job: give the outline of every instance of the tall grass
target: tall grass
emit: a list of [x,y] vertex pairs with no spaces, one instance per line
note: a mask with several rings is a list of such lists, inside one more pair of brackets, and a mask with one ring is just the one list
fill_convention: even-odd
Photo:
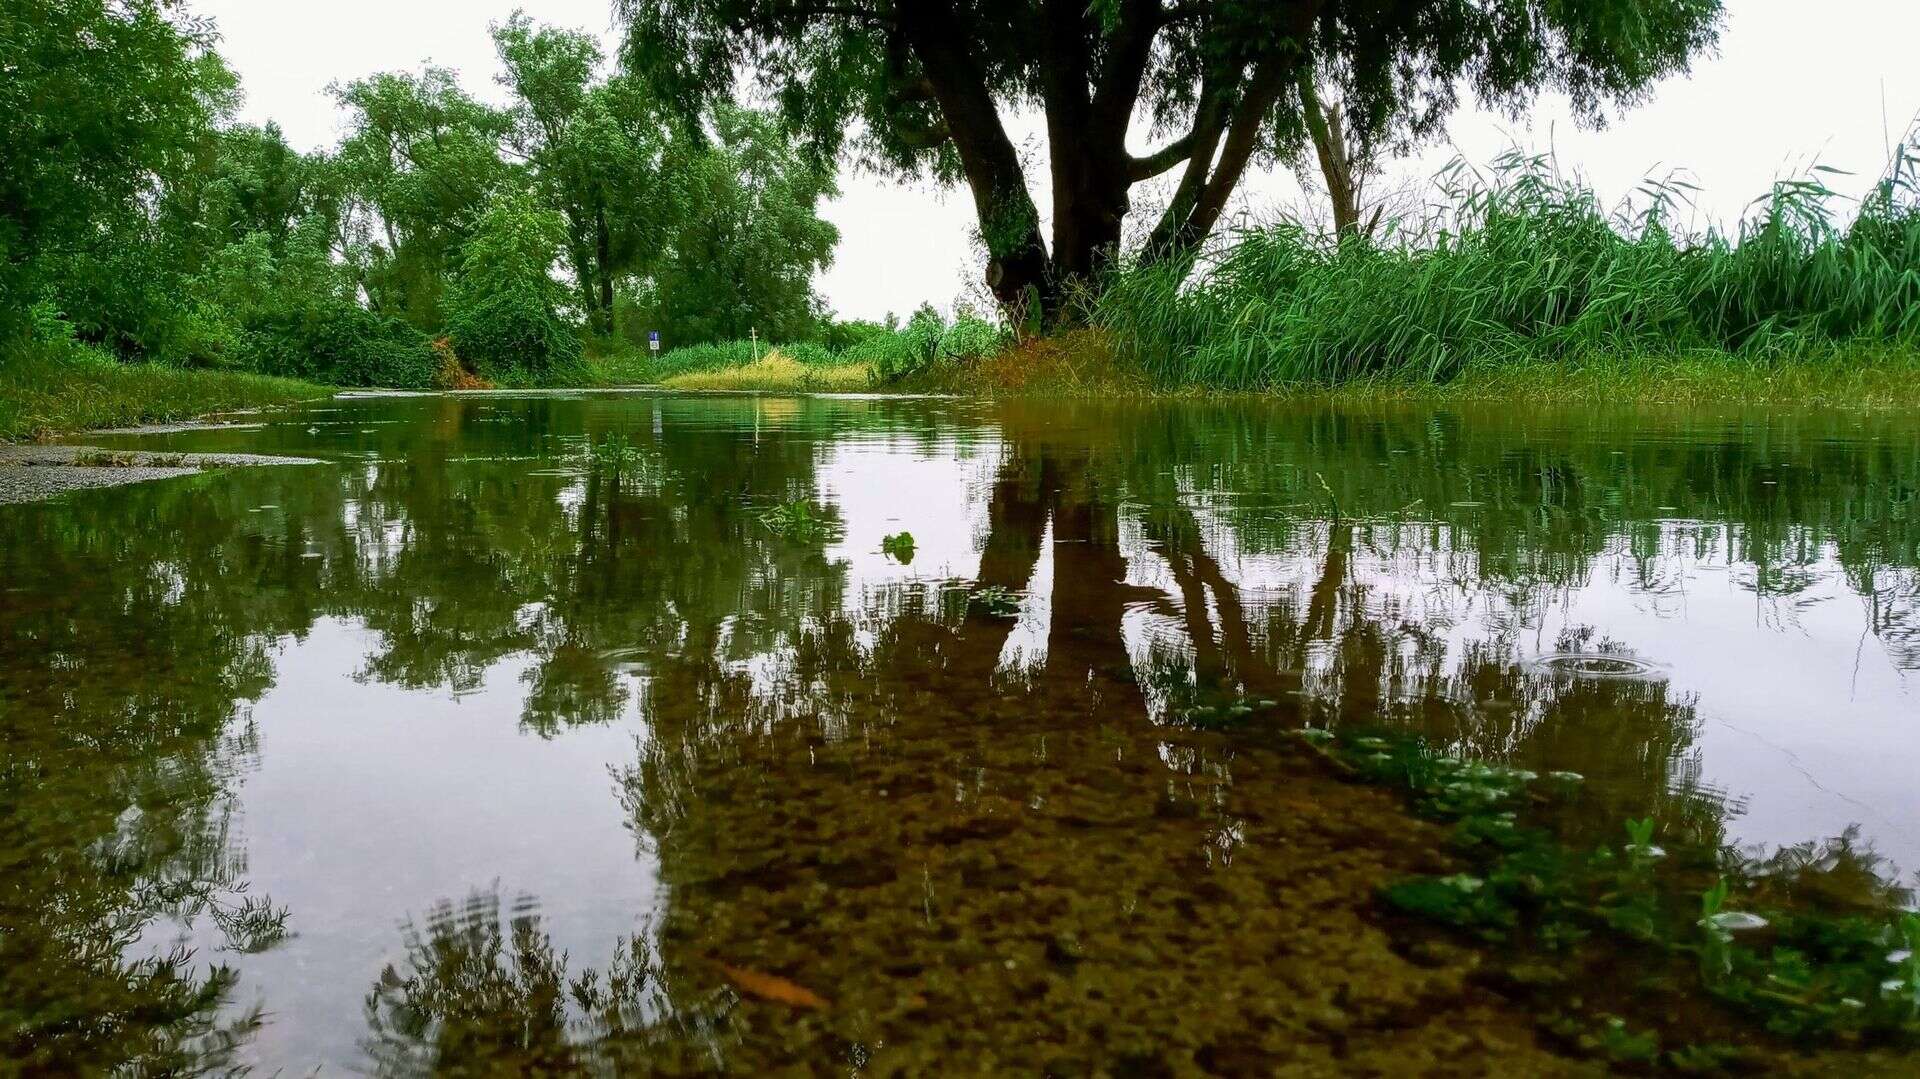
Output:
[[25,341],[0,345],[0,443],[87,429],[184,420],[215,412],[275,406],[330,396],[335,389],[298,380],[239,372],[186,369],[157,364],[125,364],[97,349],[70,341]]
[[751,368],[775,350],[787,360],[806,368],[838,369],[833,381],[843,384],[848,376],[845,369],[857,366],[867,372],[872,384],[883,385],[923,373],[940,363],[976,361],[995,354],[1008,342],[1005,330],[966,312],[949,323],[930,307],[924,307],[900,327],[878,327],[839,350],[817,342],[774,342],[723,341],[689,345],[671,350],[654,362],[650,373],[655,380],[665,380]]
[[1193,267],[1165,264],[1123,266],[1096,302],[1093,318],[1158,382],[1246,389],[1370,380],[1443,383],[1471,367],[1554,362],[1592,356],[1708,352],[1756,362],[1856,345],[1920,346],[1920,210],[1915,158],[1903,154],[1844,229],[1832,217],[1833,193],[1817,178],[1778,183],[1731,235],[1715,229],[1692,235],[1674,225],[1686,186],[1649,180],[1638,211],[1609,214],[1586,186],[1560,176],[1546,158],[1514,154],[1504,158],[1486,182],[1457,166],[1442,176],[1439,201],[1424,220],[1395,222],[1378,241],[1327,238],[1290,221],[1238,232]]

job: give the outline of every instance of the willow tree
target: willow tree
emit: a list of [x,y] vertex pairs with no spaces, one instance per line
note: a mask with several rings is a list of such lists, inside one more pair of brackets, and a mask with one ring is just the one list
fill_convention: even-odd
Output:
[[[1004,304],[1054,313],[1073,284],[1088,280],[1119,247],[1135,186],[1162,176],[1178,177],[1143,247],[1148,258],[1181,257],[1205,240],[1247,169],[1299,151],[1306,133],[1300,88],[1320,79],[1338,86],[1348,129],[1370,139],[1414,139],[1433,130],[1466,93],[1494,106],[1517,109],[1542,90],[1564,91],[1584,118],[1598,121],[1610,105],[1631,104],[1658,78],[1681,71],[1716,39],[1721,0],[813,0],[615,0],[629,29],[628,61],[691,108],[749,73],[763,81],[820,153],[854,152],[865,162],[900,174],[968,185],[988,254],[987,283]],[[1033,109],[1045,114],[1052,202],[1051,243],[1043,233],[1022,154],[1005,126],[1004,113]]]

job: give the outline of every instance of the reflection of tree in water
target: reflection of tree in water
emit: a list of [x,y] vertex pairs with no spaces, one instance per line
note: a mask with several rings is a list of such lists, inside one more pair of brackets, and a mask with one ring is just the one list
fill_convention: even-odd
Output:
[[[0,528],[0,578],[19,588],[0,607],[0,652],[54,659],[8,666],[0,710],[10,756],[0,780],[1,938],[9,984],[9,1047],[112,1062],[143,1053],[151,1030],[202,1008],[209,982],[149,976],[119,946],[163,913],[235,904],[245,862],[223,829],[233,776],[250,752],[233,708],[271,683],[271,642],[331,615],[360,621],[376,635],[363,676],[400,685],[468,690],[510,655],[528,659],[522,723],[542,736],[616,716],[642,691],[654,734],[621,790],[638,825],[671,859],[751,792],[726,786],[779,735],[837,747],[860,735],[886,745],[883,717],[969,708],[947,749],[982,773],[1006,767],[993,738],[1111,729],[1139,734],[1183,703],[1239,694],[1279,698],[1296,719],[1412,722],[1463,754],[1591,771],[1602,818],[1656,814],[1705,839],[1716,814],[1692,793],[1694,705],[1656,682],[1573,679],[1520,664],[1520,631],[1553,593],[1585,584],[1603,562],[1646,593],[1663,589],[1675,550],[1740,562],[1756,595],[1786,603],[1817,588],[1847,588],[1868,606],[1871,630],[1899,666],[1920,667],[1914,560],[1920,468],[1910,454],[1840,439],[1817,427],[1783,437],[1651,440],[1609,430],[1538,439],[1518,420],[1222,409],[1003,409],[1004,458],[988,482],[979,584],[1021,589],[1052,558],[1043,661],[1013,679],[1002,664],[1014,623],[967,607],[931,583],[880,591],[849,616],[845,575],[818,542],[772,536],[757,520],[766,505],[821,500],[824,428],[754,441],[724,426],[679,425],[666,438],[620,423],[644,460],[632,478],[530,475],[526,461],[462,460],[476,438],[468,405],[448,401],[427,439],[395,432],[380,463],[297,475],[224,475],[9,511]],[[83,1031],[42,1026],[44,1010],[65,999],[96,999],[119,1020]],[[1182,747],[1154,766],[1182,777],[1227,775],[1230,752]],[[531,405],[514,435],[546,440],[579,420]],[[1381,566],[1445,583],[1425,596],[1382,587]],[[838,855],[807,871],[856,884],[868,870]],[[1470,593],[1485,638],[1448,644]],[[1237,825],[1222,811],[1208,833],[1228,837]],[[974,865],[964,879],[993,881],[1000,870]],[[888,790],[915,788],[910,768]]]
[[404,962],[384,968],[367,996],[364,1009],[369,1032],[363,1044],[379,1075],[557,1075],[593,1071],[647,1058],[666,1047],[692,1045],[711,1039],[730,1013],[729,998],[711,997],[703,1010],[669,1004],[666,981],[643,934],[620,940],[606,966],[570,972],[568,954],[556,951],[532,898],[522,897],[503,922],[498,892],[474,893],[458,908],[445,900],[428,913],[423,927],[409,922],[403,930]]
[[[232,787],[259,752],[252,728],[235,704],[258,697],[272,682],[268,635],[305,628],[311,611],[299,597],[270,583],[295,567],[246,538],[241,515],[218,484],[188,481],[75,499],[68,506],[13,507],[0,527],[0,576],[11,588],[0,608],[0,655],[21,659],[0,669],[0,736],[7,748],[0,777],[0,1053],[17,1068],[93,1071],[128,1065],[162,1072],[219,1066],[257,1024],[254,1013],[215,1018],[236,983],[233,972],[181,947],[154,952],[141,938],[164,920],[212,919],[230,948],[248,950],[272,943],[284,914],[245,889],[246,858],[232,841]],[[237,576],[257,583],[252,589],[222,587]]]

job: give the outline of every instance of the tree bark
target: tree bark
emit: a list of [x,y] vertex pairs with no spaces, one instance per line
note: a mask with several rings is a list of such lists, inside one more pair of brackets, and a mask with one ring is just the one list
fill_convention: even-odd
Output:
[[959,155],[988,251],[986,282],[998,300],[1016,314],[1028,314],[1030,307],[1049,320],[1058,309],[1058,295],[1049,269],[1047,251],[1019,155],[1006,134],[981,69],[969,51],[961,23],[947,0],[919,0],[898,8],[899,30],[922,66]]
[[1355,157],[1346,137],[1340,106],[1326,107],[1320,98],[1311,71],[1303,68],[1298,78],[1303,114],[1327,190],[1334,220],[1336,237],[1343,242],[1361,235],[1358,184],[1355,177]]
[[596,317],[599,333],[608,334],[613,331],[613,313],[614,307],[611,238],[604,204],[598,204],[595,211],[596,253],[598,265],[599,307]]

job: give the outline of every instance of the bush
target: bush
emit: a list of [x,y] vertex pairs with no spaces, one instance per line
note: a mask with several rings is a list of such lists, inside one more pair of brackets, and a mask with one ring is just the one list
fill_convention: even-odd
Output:
[[950,327],[930,305],[923,305],[902,329],[870,337],[842,354],[843,362],[866,362],[871,366],[876,382],[887,383],[924,372],[937,363],[975,361],[996,353],[1006,344],[1006,335],[1001,329],[972,314],[963,312]]
[[344,385],[413,388],[430,386],[438,365],[427,338],[404,322],[343,303],[281,313],[241,332],[237,352],[245,366],[257,372]]
[[564,240],[564,225],[557,212],[540,207],[529,193],[515,192],[496,199],[482,215],[464,251],[459,273],[447,295],[447,330],[456,352],[482,376],[511,379],[520,371],[536,375],[581,361],[582,344],[574,329],[559,313],[565,308],[564,290],[551,274]]
[[882,323],[868,320],[842,320],[826,319],[822,323],[819,335],[819,344],[831,352],[838,353],[843,352],[876,337],[893,333],[894,328]]

